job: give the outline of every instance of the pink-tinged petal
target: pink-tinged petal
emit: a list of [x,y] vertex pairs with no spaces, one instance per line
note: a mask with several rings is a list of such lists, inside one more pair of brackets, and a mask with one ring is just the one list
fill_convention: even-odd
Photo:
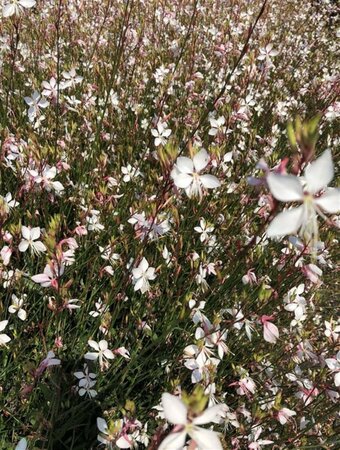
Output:
[[40,227],[35,227],[30,230],[31,239],[34,240],[38,239],[40,236]]
[[269,322],[265,322],[264,326],[263,333],[264,338],[267,342],[275,344],[279,336],[279,331],[277,327],[273,323]]
[[267,178],[267,182],[271,192],[274,197],[278,200],[283,202],[298,201],[303,201],[303,192],[302,185],[299,179],[292,175],[282,175],[274,173],[270,173]]
[[24,252],[28,249],[29,245],[29,242],[26,240],[22,240],[19,245],[18,248],[20,252]]
[[337,214],[340,210],[340,189],[338,188],[330,188],[325,191],[325,193],[315,200],[315,204],[322,208],[325,212],[332,214]]
[[[36,275],[31,277],[31,278],[34,282],[45,285],[47,284],[50,285],[51,283],[51,279],[45,274],[40,274]],[[43,286],[46,287],[48,286]]]
[[174,424],[185,425],[187,422],[187,408],[180,398],[177,397],[168,393],[164,393],[162,396],[162,404],[164,411],[165,418],[171,423]]
[[218,404],[211,407],[206,410],[199,416],[193,419],[193,424],[198,425],[207,424],[211,422],[218,422],[220,418],[225,416],[226,406],[227,405],[222,404]]
[[303,220],[304,210],[303,205],[299,207],[284,211],[280,213],[273,219],[268,228],[266,233],[268,237],[280,237],[291,234],[296,233],[301,226]]
[[203,185],[206,189],[212,189],[220,187],[220,182],[217,177],[216,177],[212,175],[201,175],[200,178],[200,180]]
[[194,166],[197,172],[199,172],[205,168],[209,162],[210,158],[208,153],[207,153],[205,149],[202,149],[194,156],[193,161]]
[[22,226],[22,230],[21,228],[23,238],[27,240],[30,240],[31,238],[31,231],[28,227],[24,226]]
[[186,437],[186,433],[187,432],[183,431],[182,432],[174,433],[170,433],[162,442],[158,448],[158,450],[182,450],[185,444]]
[[192,174],[194,170],[194,166],[193,162],[190,158],[186,157],[178,157],[176,163],[176,165],[179,171],[184,174]]
[[186,174],[182,173],[184,174],[180,174],[174,178],[174,182],[177,187],[186,189],[187,188],[189,187],[192,182],[193,178],[191,175]]
[[205,450],[223,450],[219,437],[218,433],[213,431],[198,427],[195,427],[189,434],[192,439],[193,439],[200,449]]
[[93,340],[88,340],[88,345],[97,351],[101,350],[100,349],[100,348],[97,342]]
[[313,162],[305,169],[304,174],[307,184],[308,191],[313,194],[325,188],[330,183],[334,176],[334,168],[332,159],[332,155],[330,150],[326,150],[317,160]]

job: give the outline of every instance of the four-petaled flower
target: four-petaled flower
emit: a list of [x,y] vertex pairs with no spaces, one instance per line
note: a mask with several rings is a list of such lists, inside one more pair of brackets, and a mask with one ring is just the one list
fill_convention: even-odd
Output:
[[185,157],[178,157],[175,165],[171,173],[174,183],[177,187],[185,189],[186,194],[190,197],[197,196],[197,195],[201,197],[203,192],[202,187],[206,189],[213,189],[220,186],[220,182],[215,176],[207,174],[200,175],[200,172],[208,165],[210,158],[205,149],[201,149],[192,159]]
[[23,238],[20,243],[19,245],[19,249],[21,252],[25,252],[29,247],[34,252],[32,253],[38,254],[46,251],[46,247],[45,246],[42,242],[38,240],[40,236],[40,227],[36,227],[32,228],[24,226],[22,226],[22,234]]
[[152,129],[151,132],[155,139],[155,146],[164,145],[166,144],[167,140],[171,133],[171,129],[167,128],[167,126],[166,122],[161,122],[160,120],[157,124],[157,129]]
[[12,294],[12,304],[9,306],[8,311],[9,313],[13,314],[17,313],[18,317],[23,321],[25,321],[27,316],[26,312],[22,307],[24,303],[24,298],[25,300],[26,296],[24,293],[23,298],[19,299],[15,294]]
[[134,289],[136,291],[140,290],[142,294],[146,292],[150,289],[149,280],[154,280],[156,277],[155,268],[149,267],[149,263],[144,257],[138,267],[133,269],[132,272],[133,277]]
[[[11,339],[8,335],[4,334],[0,334],[0,346],[6,346],[7,343],[11,341]],[[6,327],[8,323],[8,320],[3,320],[5,321],[0,321],[0,332],[3,331]]]
[[92,360],[99,360],[99,364],[101,369],[103,369],[107,364],[106,358],[107,359],[111,359],[111,360],[115,358],[115,356],[112,351],[108,349],[108,343],[106,340],[102,340],[97,343],[97,342],[93,340],[89,340],[88,345],[93,348],[96,352],[89,352],[84,355],[85,359]]
[[162,403],[165,418],[171,423],[175,425],[173,431],[164,439],[159,447],[159,450],[179,450],[183,448],[185,444],[187,435],[194,440],[197,446],[201,449],[207,449],[222,450],[222,446],[217,432],[203,428],[198,426],[212,422],[219,423],[220,419],[225,416],[226,408],[225,404],[219,404],[212,406],[196,417],[192,418],[188,417],[188,408],[182,400],[175,396],[165,392],[162,396]]
[[29,107],[28,111],[28,115],[30,122],[33,122],[36,117],[40,115],[40,108],[44,109],[48,107],[49,103],[46,99],[46,98],[41,96],[38,91],[34,91],[34,92],[31,97],[25,97],[24,99],[26,103]]
[[337,213],[340,209],[340,190],[335,188],[327,188],[334,175],[334,171],[332,158],[330,150],[326,150],[318,159],[307,166],[304,172],[304,178],[300,178],[292,175],[285,175],[274,173],[270,173],[267,178],[268,185],[273,196],[278,200],[284,202],[304,202],[301,206],[284,211],[278,214],[271,223],[267,230],[268,237],[277,237],[292,234],[297,232],[308,241],[312,240],[313,248],[318,240],[318,233],[317,214],[327,220],[323,211],[332,214]]

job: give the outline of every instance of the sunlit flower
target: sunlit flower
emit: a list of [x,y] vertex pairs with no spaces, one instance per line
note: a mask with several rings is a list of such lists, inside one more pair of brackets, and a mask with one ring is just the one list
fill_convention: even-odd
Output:
[[35,0],[8,0],[3,7],[3,17],[9,17],[13,15],[17,15],[17,16],[26,8],[30,8],[34,6],[35,6],[36,2]]
[[24,301],[25,301],[27,296],[25,293],[20,299],[14,294],[12,294],[12,304],[9,306],[8,311],[9,313],[13,314],[17,313],[18,317],[23,321],[25,321],[27,317],[27,313],[26,312],[22,307],[24,305]]
[[154,280],[156,277],[155,268],[149,266],[148,262],[144,257],[140,263],[138,267],[132,270],[134,289],[136,291],[140,290],[142,294],[143,293],[147,292],[150,288],[149,280]]
[[176,186],[184,189],[189,197],[196,196],[202,196],[203,192],[203,189],[214,189],[220,186],[220,182],[215,176],[207,174],[200,175],[200,172],[208,165],[210,158],[206,150],[202,149],[191,159],[187,157],[178,157],[175,166],[171,173],[173,179]]
[[158,121],[156,129],[152,129],[151,132],[155,139],[155,146],[163,145],[164,146],[166,144],[167,140],[171,133],[171,129],[167,128],[167,126],[166,122],[164,122]]
[[334,174],[333,162],[330,150],[326,150],[317,160],[306,167],[303,179],[292,175],[283,175],[275,173],[270,173],[267,178],[267,181],[272,194],[277,200],[285,202],[304,202],[301,206],[284,211],[278,214],[271,223],[267,231],[268,237],[283,236],[298,232],[301,236],[305,237],[307,241],[312,240],[314,243],[318,241],[318,233],[317,214],[326,219],[324,211],[333,215],[340,210],[340,190],[333,188],[326,188],[333,178]]
[[40,236],[40,227],[36,227],[32,228],[24,226],[22,226],[22,230],[21,228],[23,238],[20,243],[19,245],[19,249],[21,252],[25,252],[29,247],[31,249],[33,253],[38,254],[46,251],[46,247],[45,246],[42,242],[38,240]]
[[[0,334],[0,346],[6,346],[7,343],[11,341],[11,339],[8,335],[4,334]],[[0,321],[0,332],[4,331],[8,323],[8,320],[3,320],[5,321]]]
[[188,417],[188,409],[185,403],[177,397],[167,393],[162,394],[162,404],[164,411],[164,416],[171,424],[175,425],[173,430],[162,442],[159,447],[159,450],[181,450],[185,445],[187,435],[194,440],[199,449],[204,450],[212,449],[217,450],[223,450],[218,433],[204,428],[200,426],[212,422],[218,423],[221,418],[225,416],[225,405],[221,404],[216,405],[209,408],[199,415],[193,418]]

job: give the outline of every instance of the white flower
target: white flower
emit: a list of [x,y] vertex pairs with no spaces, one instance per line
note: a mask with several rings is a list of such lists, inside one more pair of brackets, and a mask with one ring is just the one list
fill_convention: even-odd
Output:
[[204,218],[201,218],[200,221],[200,226],[193,227],[195,228],[193,229],[199,233],[200,233],[200,241],[203,242],[209,239],[209,237],[208,233],[210,233],[214,231],[214,227],[210,225],[211,226],[207,226],[207,224]]
[[25,8],[30,8],[34,6],[35,6],[36,2],[35,0],[11,0],[10,3],[6,3],[3,7],[3,17],[9,17],[13,15],[19,15],[21,11]]
[[114,359],[115,357],[112,351],[108,349],[108,343],[106,340],[102,340],[97,343],[97,342],[93,340],[89,340],[88,342],[89,346],[96,350],[95,352],[89,352],[84,355],[85,359],[92,360],[99,360],[100,367],[103,368],[105,367],[106,359]]
[[150,289],[149,280],[154,280],[156,277],[155,268],[149,266],[148,262],[143,256],[143,258],[138,267],[133,269],[132,272],[133,277],[134,289],[136,291],[140,290],[142,294],[146,292]]
[[132,167],[131,164],[127,164],[126,168],[125,166],[121,166],[121,170],[124,176],[123,175],[123,180],[124,182],[128,182],[137,177],[141,175],[141,174],[138,168]]
[[49,103],[49,102],[36,91],[35,90],[31,97],[25,97],[24,99],[27,104],[29,107],[28,111],[28,115],[30,122],[33,122],[36,117],[40,115],[40,108],[44,109],[48,107]]
[[153,129],[152,128],[151,133],[155,138],[155,146],[164,145],[166,144],[167,140],[171,133],[171,129],[167,128],[167,126],[166,122],[164,122],[158,121],[157,125],[157,129]]
[[33,253],[38,254],[46,251],[46,247],[45,246],[42,242],[38,240],[40,236],[40,227],[36,227],[32,228],[24,226],[22,226],[22,234],[23,238],[20,243],[19,246],[19,251],[24,252],[30,247],[33,252]]
[[3,207],[6,213],[9,213],[11,208],[17,207],[19,204],[20,203],[13,199],[12,194],[9,192],[8,192],[5,197],[4,197],[0,195],[0,201],[2,204],[1,206]]
[[207,409],[200,415],[191,420],[188,416],[188,409],[182,400],[175,396],[167,393],[162,394],[162,403],[165,418],[171,423],[175,425],[174,431],[172,432],[163,440],[158,449],[161,450],[181,450],[185,445],[187,435],[194,440],[200,450],[223,450],[218,433],[198,426],[212,422],[218,423],[221,417],[224,417],[226,408],[224,404],[215,405]]
[[214,175],[200,175],[200,172],[208,165],[210,158],[205,149],[202,149],[191,159],[187,157],[178,157],[174,169],[170,172],[176,186],[180,188],[184,188],[188,196],[190,197],[199,195],[201,198],[202,194],[202,186],[206,189],[213,189],[221,186],[219,181]]
[[89,372],[89,370],[87,364],[84,364],[84,371],[75,372],[74,375],[79,381],[78,384],[78,392],[80,396],[84,396],[86,393],[90,398],[94,398],[97,394],[97,392],[93,389],[92,389],[96,383],[96,379],[95,381],[96,375],[93,373]]
[[9,307],[8,309],[9,313],[13,314],[17,313],[18,317],[23,321],[25,321],[27,316],[27,315],[26,311],[22,308],[26,295],[24,294],[23,298],[19,299],[15,294],[12,294],[12,303]]
[[313,243],[318,242],[318,233],[317,214],[325,218],[323,211],[332,214],[340,211],[340,190],[333,188],[326,188],[333,178],[334,174],[333,162],[330,150],[326,150],[318,159],[306,167],[304,174],[304,182],[301,178],[291,175],[282,175],[274,173],[270,173],[267,178],[267,181],[271,192],[276,199],[283,202],[303,202],[302,206],[283,211],[276,216],[268,228],[267,233],[269,237],[283,236],[301,231],[299,234],[309,240],[313,239]]
[[62,74],[64,78],[64,79],[61,84],[61,89],[64,89],[69,87],[73,87],[77,84],[81,83],[83,79],[83,77],[76,74],[76,72],[75,68],[72,68],[69,72],[65,71]]
[[64,189],[63,185],[58,181],[53,181],[53,180],[57,174],[57,168],[55,167],[51,167],[47,165],[44,169],[40,175],[39,175],[37,171],[33,170],[28,171],[33,178],[35,183],[37,184],[41,184],[46,191],[49,192],[53,190],[57,192],[57,194],[60,194]]
[[[0,346],[5,346],[11,339],[8,335],[4,334],[0,334]],[[6,327],[8,323],[8,320],[3,320],[5,321],[0,321],[0,332],[4,330]]]
[[259,60],[265,60],[268,62],[269,62],[271,57],[274,57],[278,55],[279,53],[278,51],[273,49],[273,45],[272,44],[268,44],[265,48],[261,48],[260,51],[260,55],[256,58]]
[[211,127],[211,128],[209,131],[209,135],[214,136],[215,136],[220,132],[224,133],[226,129],[224,126],[225,122],[225,118],[222,116],[221,116],[217,119],[211,118],[209,119]]

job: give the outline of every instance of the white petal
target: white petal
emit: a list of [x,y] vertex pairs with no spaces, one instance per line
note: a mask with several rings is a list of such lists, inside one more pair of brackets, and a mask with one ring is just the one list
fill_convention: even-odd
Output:
[[28,249],[29,245],[29,242],[26,240],[22,240],[19,245],[18,247],[20,252],[24,252]]
[[98,417],[97,420],[97,426],[99,431],[105,434],[106,434],[108,430],[108,426],[106,422],[103,418]]
[[144,283],[144,279],[143,278],[139,278],[136,282],[134,286],[134,291],[137,291],[141,289]]
[[27,314],[25,310],[21,309],[20,308],[18,312],[18,316],[22,321],[26,320]]
[[182,450],[185,444],[186,433],[184,430],[183,432],[175,433],[170,433],[162,442],[158,448],[158,450]]
[[191,175],[182,173],[184,174],[180,174],[174,178],[174,182],[177,187],[186,189],[187,188],[189,187],[192,182],[193,178]]
[[89,352],[85,354],[84,357],[86,359],[91,360],[95,360],[97,359],[99,354],[97,353],[91,352]]
[[3,7],[3,17],[9,17],[16,13],[16,5],[14,4],[8,4]]
[[284,211],[280,213],[273,219],[268,228],[266,233],[268,237],[276,237],[288,235],[297,232],[300,227],[302,223],[304,210],[302,205],[299,207]]
[[298,201],[303,199],[303,191],[302,186],[300,180],[296,177],[292,175],[283,175],[272,173],[270,173],[267,178],[267,182],[271,192],[276,199],[280,201],[286,202],[293,201]]
[[189,174],[193,173],[194,169],[194,165],[192,160],[190,158],[186,157],[178,157],[176,163],[176,165],[178,169],[181,173],[188,174]]
[[147,260],[143,256],[143,258],[140,263],[139,266],[139,267],[142,271],[143,272],[145,273],[147,270],[149,266],[149,264]]
[[111,350],[108,349],[104,351],[103,354],[107,359],[114,359],[115,357],[115,356]]
[[335,374],[334,380],[335,386],[339,387],[340,385],[340,372],[339,372]]
[[45,246],[41,241],[36,241],[38,242],[34,242],[32,245],[37,252],[44,252],[46,251],[46,247]]
[[305,169],[304,174],[307,183],[308,191],[311,193],[316,193],[327,186],[334,177],[334,169],[331,152],[330,150],[326,150],[317,160],[313,162]]
[[208,423],[217,421],[222,417],[224,416],[225,407],[226,406],[222,404],[218,404],[211,407],[206,410],[199,416],[193,419],[193,423],[197,425],[207,424]]
[[7,335],[5,334],[1,334],[0,337],[0,345],[3,345],[11,341],[11,338]]
[[164,393],[162,396],[162,404],[164,411],[165,418],[172,424],[181,424],[183,425],[187,423],[187,408],[183,402],[177,397],[168,393]]
[[198,427],[195,427],[189,434],[199,447],[199,450],[223,450],[220,440],[217,433],[213,431]]
[[205,149],[201,149],[194,157],[193,159],[193,163],[196,170],[198,172],[204,169],[207,165],[210,159],[209,155],[208,154]]
[[22,226],[22,230],[21,228],[23,238],[27,240],[30,240],[31,238],[31,231],[28,227],[24,226]]
[[336,189],[328,188],[325,193],[315,200],[315,203],[319,206],[326,212],[331,214],[335,214],[339,212],[340,210],[340,189],[338,188],[334,188]]
[[220,181],[215,176],[211,175],[201,175],[200,178],[200,180],[203,185],[206,189],[212,189],[216,188],[220,186]]
[[108,349],[108,342],[105,340],[101,340],[100,342],[99,340],[98,346],[99,344],[99,349],[102,351],[104,351]]
[[33,7],[36,3],[36,1],[34,0],[20,0],[19,3],[24,7],[28,8]]
[[88,340],[88,345],[95,349],[95,350],[99,351],[100,348],[97,342],[93,340]]
[[34,240],[38,239],[40,236],[40,227],[35,227],[31,229],[30,232],[31,239]]
[[0,331],[3,331],[6,327],[8,323],[8,320],[4,320],[0,322]]

